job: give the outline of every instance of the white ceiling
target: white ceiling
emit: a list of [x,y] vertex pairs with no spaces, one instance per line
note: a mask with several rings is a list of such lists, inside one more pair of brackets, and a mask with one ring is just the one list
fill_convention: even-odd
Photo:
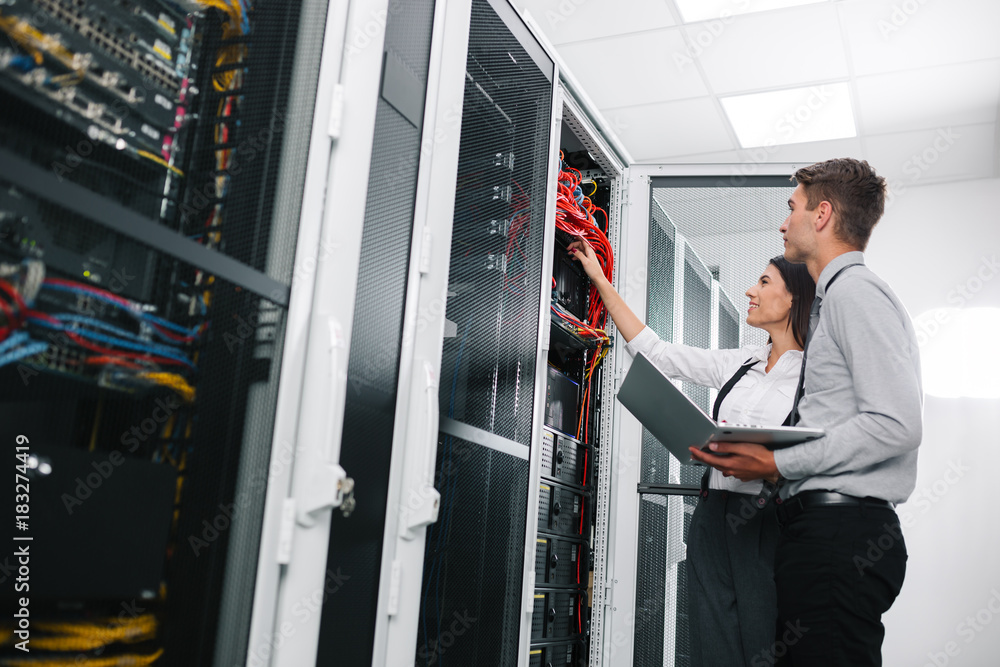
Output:
[[[901,186],[1000,176],[1000,147],[998,131],[1000,104],[1000,0],[833,0],[685,24],[674,0],[513,0],[517,7],[528,10],[636,162],[810,162],[845,156],[864,158],[896,184]],[[742,149],[719,100],[721,96],[848,82],[858,133],[856,138]],[[735,14],[763,0],[726,0]],[[776,110],[776,122],[785,111]]]

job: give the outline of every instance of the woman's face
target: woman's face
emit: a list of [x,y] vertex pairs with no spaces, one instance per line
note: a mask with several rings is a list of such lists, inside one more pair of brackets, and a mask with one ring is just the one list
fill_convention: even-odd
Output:
[[792,296],[787,289],[779,271],[773,264],[768,264],[757,283],[745,292],[750,301],[746,322],[750,325],[763,329],[767,329],[775,327],[784,328],[790,315],[792,303]]

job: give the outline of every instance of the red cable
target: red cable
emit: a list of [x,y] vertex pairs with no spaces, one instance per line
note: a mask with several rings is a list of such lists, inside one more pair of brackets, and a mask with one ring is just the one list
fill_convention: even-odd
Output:
[[111,292],[83,283],[57,278],[46,278],[43,284],[59,285],[78,289],[103,296],[110,299],[131,310],[133,305],[130,301],[116,295]]
[[9,294],[14,302],[17,309],[22,311],[28,308],[18,292],[8,283],[6,281],[0,280],[0,289],[2,289]]
[[2,310],[5,316],[8,325],[5,329],[13,329],[19,327],[20,323],[14,313],[6,302],[0,299],[0,310]]

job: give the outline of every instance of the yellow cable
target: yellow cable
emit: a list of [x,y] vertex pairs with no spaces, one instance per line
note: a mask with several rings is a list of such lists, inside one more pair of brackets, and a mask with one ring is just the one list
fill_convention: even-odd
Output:
[[194,401],[195,397],[195,389],[181,376],[175,373],[161,372],[147,372],[136,375],[141,379],[151,381],[170,388],[177,392],[185,402],[190,403]]
[[184,176],[184,172],[175,166],[169,163],[161,157],[153,153],[143,150],[137,150],[136,152],[139,156],[155,162],[177,174],[182,177]]
[[32,638],[32,646],[38,649],[53,651],[85,651],[97,649],[117,642],[132,643],[153,639],[156,635],[157,621],[153,615],[148,614],[132,619],[108,619],[105,624],[90,623],[50,622],[40,621],[35,623],[36,629],[54,636],[37,636]]
[[[130,654],[108,657],[96,657],[92,658],[79,656],[71,657],[57,657],[37,659],[4,659],[1,664],[16,667],[142,667],[152,664],[160,658],[165,651],[161,648],[151,655]],[[31,640],[34,646],[35,640]]]

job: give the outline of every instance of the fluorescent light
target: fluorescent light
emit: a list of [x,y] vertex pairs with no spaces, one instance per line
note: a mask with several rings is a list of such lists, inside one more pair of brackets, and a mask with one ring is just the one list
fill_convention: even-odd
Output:
[[847,83],[834,83],[791,89],[721,98],[721,102],[743,148],[819,141],[855,137],[856,130],[852,105]]
[[1000,308],[973,308],[965,309],[950,308],[930,310],[913,319],[920,349],[924,392],[938,397],[996,399],[1000,398],[1000,353],[996,345],[996,333],[1000,328]]
[[827,0],[675,0],[684,22],[689,23],[724,18],[741,14],[745,14],[822,2]]

